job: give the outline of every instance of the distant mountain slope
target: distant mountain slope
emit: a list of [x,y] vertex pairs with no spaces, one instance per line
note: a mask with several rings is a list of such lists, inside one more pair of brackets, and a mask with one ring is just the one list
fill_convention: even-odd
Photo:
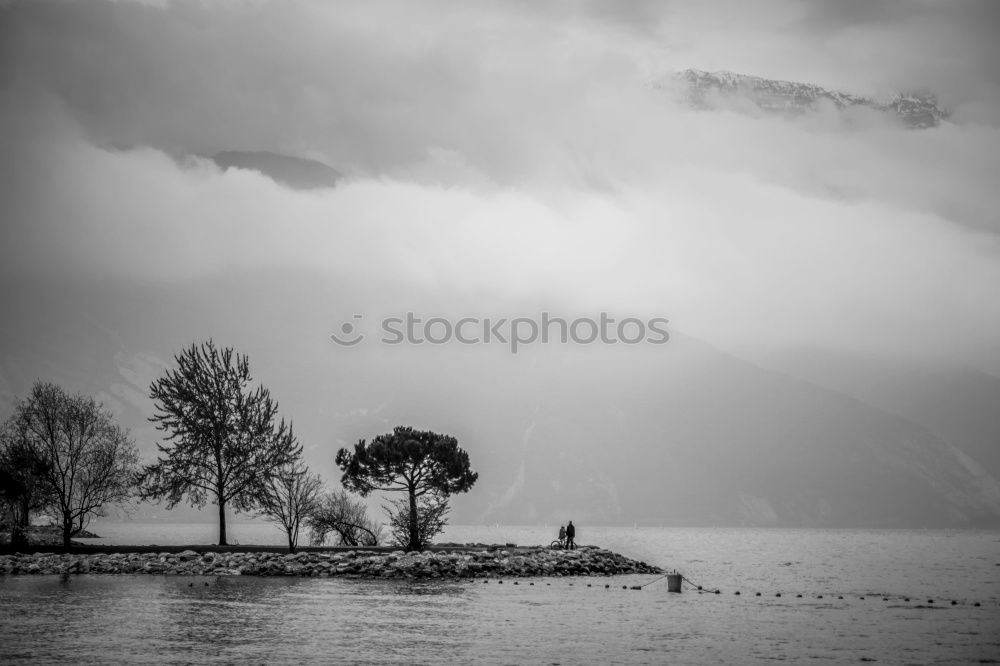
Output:
[[145,459],[152,459],[159,436],[147,419],[152,410],[147,387],[182,346],[208,337],[250,353],[255,375],[271,389],[305,445],[308,463],[334,486],[339,475],[332,464],[336,449],[406,424],[452,433],[469,452],[481,479],[471,493],[455,498],[452,522],[556,523],[570,518],[586,524],[650,524],[914,527],[1000,526],[1000,484],[980,466],[927,429],[854,398],[747,363],[675,332],[669,344],[657,349],[549,345],[513,357],[497,349],[447,346],[421,349],[372,345],[344,350],[328,342],[329,312],[350,311],[308,276],[281,281],[246,276],[237,283],[223,279],[179,286],[23,283],[0,290],[0,300],[11,323],[0,331],[0,415],[6,415],[12,396],[24,396],[35,378],[49,379],[100,397],[134,433]]
[[211,159],[223,169],[234,168],[257,171],[281,184],[299,190],[326,188],[334,187],[342,176],[339,172],[322,162],[264,151],[225,151],[214,155]]
[[711,525],[769,525],[827,527],[954,526],[1000,525],[1000,485],[984,469],[926,429],[846,396],[763,369],[678,335],[658,363],[623,354],[591,359],[589,373],[567,380],[571,361],[539,364],[532,414],[521,408],[522,431],[507,437],[509,487],[487,511],[486,519],[511,520],[510,515],[531,522],[566,515],[593,523],[649,523]]
[[823,101],[831,103],[840,109],[859,106],[894,115],[910,128],[927,128],[936,126],[949,114],[939,107],[935,97],[928,93],[896,93],[882,100],[841,92],[828,90],[818,85],[769,79],[726,71],[710,72],[694,69],[688,69],[674,75],[685,89],[691,104],[698,108],[711,109],[724,99],[738,97],[748,100],[762,111],[773,113],[799,114],[815,109]]
[[930,360],[922,363],[882,360],[863,355],[839,354],[817,350],[809,350],[771,355],[767,360],[768,364],[789,374],[851,396],[924,427],[962,451],[981,465],[994,477],[1000,479],[1000,392],[1000,377],[969,367],[957,367]]

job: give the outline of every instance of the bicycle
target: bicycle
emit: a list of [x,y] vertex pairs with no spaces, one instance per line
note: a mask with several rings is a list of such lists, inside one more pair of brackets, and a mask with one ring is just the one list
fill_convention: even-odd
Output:
[[550,543],[549,548],[552,549],[565,549],[566,545],[566,539],[556,539]]

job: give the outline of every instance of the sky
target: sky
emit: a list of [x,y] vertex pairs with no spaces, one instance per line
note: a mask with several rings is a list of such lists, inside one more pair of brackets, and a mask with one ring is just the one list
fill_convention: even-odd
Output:
[[[516,299],[527,307],[616,308],[664,315],[680,329],[732,350],[804,344],[953,356],[995,368],[1000,326],[1000,254],[995,175],[1000,169],[1000,53],[993,37],[997,11],[989,2],[763,3],[562,3],[458,3],[86,2],[6,2],[3,9],[2,114],[5,219],[1,274],[176,281],[240,270],[271,271],[292,268],[338,278],[452,287],[474,299]],[[834,111],[794,120],[693,112],[654,84],[687,67],[810,82],[861,94],[930,89],[952,113],[951,121],[929,131],[905,131],[873,116],[853,124]],[[246,172],[222,172],[201,157],[226,149],[267,150],[321,160],[348,175],[342,187],[318,194],[293,192]]]
[[[78,307],[100,309],[94,295],[132,287],[191,295],[216,294],[207,317],[204,303],[171,313],[195,336],[224,320],[272,367],[287,353],[335,355],[327,336],[358,312],[370,319],[410,311],[453,317],[596,314],[668,318],[671,330],[751,361],[802,348],[915,361],[934,359],[1000,376],[1000,190],[995,186],[1000,165],[1000,8],[991,1],[704,2],[449,2],[89,1],[0,2],[0,284],[9,321],[38,318],[44,305],[10,295],[20,289],[92,286]],[[882,113],[825,108],[794,118],[749,113],[737,107],[693,110],[677,92],[672,73],[688,68],[733,71],[879,97],[898,91],[931,91],[951,115],[935,129],[907,130]],[[221,170],[208,157],[223,150],[263,150],[322,161],[345,175],[335,189],[295,191],[251,171]],[[156,351],[147,372],[154,373],[183,339],[131,341],[134,352]],[[282,336],[242,337],[242,328],[274,325]],[[276,309],[285,322],[268,324],[247,308]],[[156,312],[139,305],[132,316],[155,320]],[[364,365],[337,356],[354,373]]]

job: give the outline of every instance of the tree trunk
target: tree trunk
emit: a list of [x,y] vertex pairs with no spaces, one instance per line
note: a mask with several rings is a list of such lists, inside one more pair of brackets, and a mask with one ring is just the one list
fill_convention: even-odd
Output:
[[218,502],[219,514],[219,544],[217,545],[223,546],[227,545],[226,523],[225,502],[220,498]]
[[71,540],[73,524],[72,518],[64,514],[63,521],[63,546],[67,551],[71,549]]
[[22,531],[26,533],[30,523],[30,515],[31,497],[26,493],[20,497],[20,509],[19,514],[14,517],[15,522]]
[[15,547],[23,547],[28,545],[27,533],[30,522],[29,520],[30,510],[30,499],[26,493],[19,498],[19,507],[12,511],[11,540],[11,545]]
[[421,550],[421,545],[419,535],[418,519],[415,489],[409,488],[409,503],[410,507],[409,518],[409,543],[408,550],[414,551]]
[[19,524],[16,522],[12,524],[11,529],[10,545],[14,548],[20,548],[28,546],[28,541],[25,529]]

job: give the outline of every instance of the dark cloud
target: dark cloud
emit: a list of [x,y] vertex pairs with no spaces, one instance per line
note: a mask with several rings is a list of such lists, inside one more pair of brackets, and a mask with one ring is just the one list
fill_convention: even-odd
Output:
[[934,10],[932,5],[922,2],[901,2],[890,0],[845,0],[838,2],[818,2],[802,4],[802,15],[797,22],[797,26],[815,33],[828,33],[839,30],[852,29],[868,25],[886,25],[891,26]]
[[812,32],[821,33],[862,28],[869,26],[897,29],[905,22],[916,20],[927,20],[943,24],[953,24],[974,32],[994,30],[1000,22],[1000,8],[990,0],[956,0],[949,2],[937,2],[922,0],[903,2],[895,0],[844,0],[837,2],[819,2],[801,3],[802,15],[795,25]]
[[1000,47],[996,38],[1000,25],[1000,5],[989,0],[958,0],[954,2],[893,2],[889,0],[849,0],[845,2],[802,3],[800,16],[790,27],[794,33],[811,36],[820,48],[833,48],[844,55],[844,66],[868,69],[875,82],[882,88],[931,90],[956,112],[958,118],[997,124],[998,116],[992,110],[1000,100]]

